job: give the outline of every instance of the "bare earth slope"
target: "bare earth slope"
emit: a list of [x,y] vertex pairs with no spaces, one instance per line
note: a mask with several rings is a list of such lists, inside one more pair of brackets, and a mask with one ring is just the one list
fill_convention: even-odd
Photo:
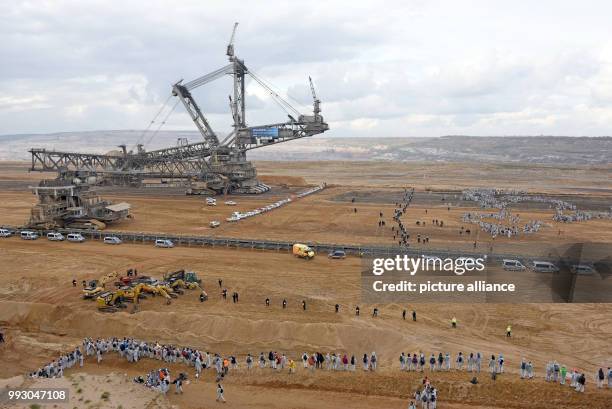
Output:
[[[504,353],[508,372],[493,382],[483,372],[478,386],[468,384],[472,375],[464,372],[426,373],[440,390],[440,408],[610,408],[612,390],[595,390],[593,376],[597,367],[612,365],[612,304],[538,304],[510,305],[434,304],[380,305],[380,318],[369,317],[375,305],[362,303],[360,284],[361,259],[350,257],[344,260],[330,260],[322,254],[307,262],[284,252],[202,248],[157,249],[149,245],[129,244],[110,246],[94,241],[78,244],[40,240],[0,239],[0,323],[8,342],[0,346],[0,365],[4,380],[27,373],[80,343],[83,337],[132,336],[147,340],[191,346],[237,356],[242,367],[225,381],[227,408],[405,408],[408,396],[420,385],[423,374],[399,373],[399,353],[480,352],[486,355]],[[418,199],[406,216],[406,224],[416,230],[415,220],[445,219],[448,227],[435,229],[427,224],[421,232],[432,237],[432,246],[470,248],[472,240],[458,236],[460,214],[466,209],[455,206],[448,210],[440,195],[450,198],[463,186],[488,185],[498,186],[519,185],[529,178],[526,189],[554,194],[570,194],[594,208],[608,202],[612,188],[607,167],[531,170],[543,179],[523,175],[517,166],[467,165],[462,169],[424,164],[429,174],[416,178],[420,170],[405,164],[330,163],[320,164],[260,163],[259,172],[277,183],[271,194],[253,198],[233,197],[239,206],[208,208],[201,198],[178,195],[107,191],[105,196],[133,203],[135,220],[113,227],[117,229],[296,240],[392,244],[391,224],[380,230],[376,224],[381,210],[389,221],[395,198],[404,186],[417,186]],[[173,372],[187,371],[191,379],[183,394],[162,398],[129,381],[161,365],[145,359],[134,366],[110,356],[99,365],[88,359],[84,368],[68,371],[70,387],[75,398],[67,407],[165,407],[172,404],[182,408],[215,407],[213,374],[209,371],[195,382],[192,368],[172,367]],[[197,292],[188,290],[167,306],[159,297],[142,300],[137,312],[97,313],[94,302],[81,299],[80,281],[94,279],[114,271],[121,272],[136,267],[140,273],[160,277],[165,272],[182,268],[197,270],[211,299],[200,304]],[[258,369],[248,374],[244,368],[244,356],[274,350],[296,359],[304,352],[331,352],[361,355],[375,351],[381,360],[377,373],[309,372],[299,368],[295,375]],[[582,224],[546,227],[541,236],[517,242],[500,240],[494,244],[505,250],[528,252],[544,240],[561,244],[593,237],[605,243],[612,242],[610,221],[593,221]],[[23,173],[23,163],[0,168],[0,183],[13,183],[13,188],[0,193],[0,224],[20,224],[26,219],[34,197],[22,188],[37,181],[32,174]],[[212,218],[223,218],[235,209],[255,208],[302,189],[303,178],[308,185],[325,181],[335,186],[274,212],[211,231],[206,225]],[[587,392],[583,395],[542,380],[544,364],[553,359],[587,372]],[[522,358],[533,360],[538,380],[520,381],[517,369]],[[241,295],[239,304],[221,298],[217,280],[222,278],[224,287]],[[417,310],[418,322],[401,320],[403,308]],[[549,209],[524,209],[538,217],[550,216]],[[455,315],[460,327],[451,331],[448,322]],[[513,338],[505,338],[506,325],[513,325]],[[478,245],[483,249],[490,244],[482,235]],[[108,388],[111,403],[100,398]],[[359,318],[353,312],[358,304],[363,311]],[[280,307],[283,298],[288,300],[287,310]],[[269,297],[273,304],[266,309],[264,299]],[[308,303],[307,311],[301,310],[302,299]],[[340,313],[334,313],[334,304],[340,304]],[[14,382],[32,384],[17,377]]]

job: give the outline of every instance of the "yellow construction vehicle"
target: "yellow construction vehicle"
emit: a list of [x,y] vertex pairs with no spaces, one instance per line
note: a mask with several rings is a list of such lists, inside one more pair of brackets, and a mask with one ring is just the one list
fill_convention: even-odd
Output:
[[292,250],[293,255],[297,257],[303,258],[309,260],[313,258],[314,258],[315,254],[314,250],[310,247],[304,244],[297,243],[293,245]]
[[83,298],[84,299],[95,299],[98,295],[104,291],[104,288],[102,287],[98,284],[98,280],[93,280],[88,283],[88,286],[84,288],[82,292]]
[[165,298],[168,305],[171,304],[171,297],[166,290],[161,286],[155,286],[143,283],[141,289],[142,287],[142,292],[145,293],[151,294],[154,296],[159,295]]
[[134,303],[138,303],[140,298],[146,298],[142,292],[145,284],[141,283],[133,287],[121,287],[121,291],[123,292],[123,297],[125,301]]
[[121,290],[112,292],[110,291],[103,292],[96,298],[97,306],[98,310],[102,312],[115,312],[121,309],[126,308],[126,305],[122,303],[124,292]]
[[118,273],[116,272],[111,272],[113,273],[109,273],[101,278],[100,278],[99,283],[102,287],[106,287],[104,286],[109,282],[114,282],[118,277]]
[[185,288],[185,283],[184,281],[179,279],[180,280],[175,280],[168,283],[168,285],[172,290],[172,291],[181,295],[185,294],[184,293],[183,289]]
[[113,281],[117,278],[118,274],[114,272],[106,274],[107,275],[103,276],[98,280],[92,280],[87,287],[83,289],[83,299],[94,299],[104,291],[107,283]]
[[177,298],[178,296],[178,294],[174,292],[173,288],[171,286],[166,283],[161,283],[155,286],[157,287],[158,291],[163,291],[169,296],[173,298]]

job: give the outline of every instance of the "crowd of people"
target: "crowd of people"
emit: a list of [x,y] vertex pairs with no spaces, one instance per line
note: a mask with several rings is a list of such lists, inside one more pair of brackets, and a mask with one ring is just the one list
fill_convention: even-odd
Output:
[[557,222],[568,223],[581,222],[590,220],[595,219],[612,219],[612,206],[609,211],[605,212],[597,212],[579,211],[577,210],[570,214],[563,213],[563,210],[557,209],[554,216],[553,215],[553,220]]
[[475,188],[462,191],[462,200],[476,202],[482,208],[489,208],[506,209],[508,205],[523,202],[531,202],[548,204],[552,208],[560,210],[577,210],[574,204],[558,199],[536,195],[530,195],[524,191],[508,189],[484,188]]
[[[132,338],[114,338],[102,339],[85,338],[81,346],[29,374],[30,377],[58,378],[63,376],[65,370],[77,364],[82,367],[86,356],[100,364],[106,354],[115,353],[130,363],[135,363],[144,358],[153,359],[170,364],[184,364],[194,369],[196,380],[200,377],[203,371],[209,369],[215,371],[217,387],[217,401],[225,402],[222,383],[232,370],[237,370],[239,366],[238,359],[232,355],[224,357],[219,354],[188,347],[180,347],[168,344],[152,343]],[[322,369],[333,371],[356,371],[357,357],[344,353],[326,353],[315,352],[311,354],[305,353],[301,357],[304,368],[309,370]],[[144,376],[136,376],[133,381],[166,394],[174,384],[176,394],[184,393],[182,386],[188,377],[184,372],[173,378],[167,366],[151,371]],[[268,368],[281,372],[286,369],[288,374],[296,373],[297,363],[285,354],[271,351],[267,353],[260,352],[257,364],[261,369]],[[378,360],[375,351],[370,354],[363,354],[362,365],[364,371],[376,371]],[[249,353],[245,359],[245,368],[250,371],[256,366],[255,358]]]
[[[479,226],[481,230],[489,234],[494,238],[500,236],[509,238],[518,236],[520,234],[530,234],[537,233],[545,224],[539,220],[531,220],[525,223],[521,228],[520,224],[520,215],[512,215],[505,210],[501,210],[497,213],[466,212],[462,215],[462,222],[474,224]],[[500,220],[498,223],[485,221],[492,218]],[[507,224],[503,224],[502,221],[507,221]]]
[[[223,382],[230,372],[239,369],[238,359],[232,355],[224,357],[219,354],[188,347],[181,347],[173,345],[147,342],[131,338],[117,338],[97,339],[85,338],[80,346],[54,360],[28,375],[34,378],[59,378],[64,376],[64,371],[76,365],[83,367],[86,356],[100,364],[106,354],[114,353],[129,362],[134,363],[146,358],[161,361],[167,364],[183,364],[193,368],[196,381],[207,368],[215,373],[216,393],[216,401],[225,402]],[[431,353],[428,358],[422,351],[418,353],[402,353],[399,357],[399,371],[427,371],[434,372],[455,370],[478,374],[486,361],[489,373],[494,381],[499,374],[504,373],[505,363],[503,354],[493,355],[486,359],[480,352],[463,353],[459,352],[454,356],[449,352]],[[300,358],[303,368],[311,372],[318,370],[355,372],[358,365],[365,371],[377,371],[379,359],[376,352],[364,353],[359,364],[355,355],[341,352],[313,353],[304,352]],[[169,369],[164,366],[145,375],[135,377],[133,381],[166,395],[174,384],[176,394],[183,394],[183,385],[188,379],[187,374],[182,372],[173,378]],[[284,371],[290,375],[295,373],[297,368],[296,362],[285,354],[272,351],[267,353],[261,352],[257,361],[251,354],[247,354],[244,361],[246,370],[251,371],[257,366],[261,369],[267,368],[280,372]],[[562,385],[568,384],[578,392],[585,392],[586,376],[575,369],[569,374],[564,365],[552,361],[546,364],[545,381],[558,383]],[[420,402],[425,409],[435,408],[438,397],[436,389],[426,376],[423,380],[422,389],[417,390],[409,407],[416,407]],[[607,387],[612,389],[612,370],[609,366],[606,373],[601,367],[595,375],[597,386],[602,389],[607,378]],[[522,358],[520,366],[520,379],[533,379],[535,375],[533,363]],[[475,375],[470,382],[474,384],[479,382]]]
[[417,409],[417,405],[421,402],[422,409],[436,409],[437,405],[438,397],[438,391],[431,383],[429,379],[425,377],[422,382],[422,389],[417,389],[413,395],[414,400],[411,400],[409,404],[408,409]]
[[[535,195],[529,195],[525,192],[514,190],[477,188],[464,190],[462,194],[462,200],[475,202],[482,208],[500,209],[498,212],[486,213],[472,212],[463,214],[463,222],[477,224],[482,230],[488,233],[493,237],[502,236],[513,237],[521,233],[528,234],[537,233],[543,227],[544,223],[538,220],[529,221],[520,228],[520,218],[518,214],[514,215],[508,210],[509,205],[524,202],[531,202],[547,204],[554,210],[553,221],[567,223],[586,221],[596,218],[603,219],[612,219],[612,206],[608,212],[593,212],[576,210],[576,205],[559,199]],[[487,219],[497,219],[500,223],[492,223],[485,221]],[[563,213],[568,210],[574,213]],[[506,225],[501,224],[505,221]]]
[[187,375],[181,372],[172,382],[169,368],[159,368],[159,369],[150,371],[145,378],[141,376],[134,378],[134,382],[156,390],[163,394],[167,394],[172,384],[175,384],[175,394],[183,394],[182,384],[187,380]]

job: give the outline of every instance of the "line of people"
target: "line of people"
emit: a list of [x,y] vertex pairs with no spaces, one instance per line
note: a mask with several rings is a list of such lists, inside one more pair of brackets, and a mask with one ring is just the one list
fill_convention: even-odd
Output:
[[[461,371],[465,369],[468,372],[480,373],[483,359],[481,352],[471,353],[467,356],[459,351],[454,361],[450,352],[444,353],[440,352],[436,355],[435,353],[431,353],[428,359],[423,352],[411,354],[402,352],[399,357],[400,371],[419,371],[423,372],[427,369],[432,372],[437,371],[451,371],[453,362],[455,363],[454,369]],[[504,358],[502,353],[497,358],[492,354],[488,364],[490,374],[500,374],[504,372]]]
[[[117,338],[97,339],[85,338],[81,347],[77,347],[29,374],[32,378],[58,378],[64,376],[64,371],[77,365],[83,367],[85,357],[90,357],[100,364],[106,354],[115,353],[130,363],[135,363],[142,359],[152,359],[172,364],[184,364],[194,369],[197,380],[205,369],[214,370],[216,374],[217,392],[217,401],[225,402],[222,382],[231,372],[239,368],[238,359],[233,355],[224,357],[219,354],[202,351],[196,348],[181,347],[168,344],[152,343],[132,338]],[[428,359],[422,351],[418,353],[402,353],[399,357],[400,371],[449,371],[454,370],[479,373],[485,358],[480,352],[465,354],[458,352],[454,359],[450,352],[431,353]],[[354,354],[330,352],[324,354],[316,352],[302,354],[300,358],[304,369],[311,371],[319,370],[355,372],[358,363]],[[183,393],[182,385],[187,378],[186,373],[181,373],[173,380],[167,368],[161,368],[143,377],[137,377],[134,381],[154,388],[165,394],[173,383],[176,388],[175,393]],[[557,382],[563,385],[569,380],[569,386],[583,393],[587,377],[574,369],[570,374],[554,360],[546,365],[545,381],[550,382]],[[297,368],[296,361],[284,353],[272,351],[266,353],[260,352],[258,360],[259,369],[269,368],[280,372],[286,369],[288,374],[294,374]],[[505,363],[503,354],[489,356],[488,370],[494,380],[498,374],[504,373]],[[370,354],[364,353],[361,359],[362,371],[377,371],[379,359],[375,351]],[[607,375],[601,367],[595,376],[598,387],[602,388],[607,377],[607,387],[612,388],[612,370],[608,366]],[[520,367],[520,379],[533,379],[535,375],[533,363],[522,359]],[[255,358],[249,353],[244,360],[247,372],[253,370],[256,365]],[[431,393],[426,402],[431,405]]]
[[[578,392],[584,392],[586,381],[586,376],[584,372],[581,372],[574,368],[569,373],[566,366],[555,361],[548,361],[545,368],[545,381],[550,382],[558,383],[563,386],[567,384]],[[596,383],[598,388],[603,388],[605,382],[607,379],[607,387],[612,389],[612,370],[609,366],[605,372],[601,366],[596,373],[595,376]],[[521,364],[521,378],[524,378],[523,373],[524,359]]]
[[394,240],[397,240],[400,247],[409,247],[409,243],[410,235],[403,223],[401,218],[406,212],[413,198],[414,194],[414,188],[409,189],[405,188],[401,202],[396,203],[393,219],[397,225],[397,230],[394,225],[392,228],[393,236]]

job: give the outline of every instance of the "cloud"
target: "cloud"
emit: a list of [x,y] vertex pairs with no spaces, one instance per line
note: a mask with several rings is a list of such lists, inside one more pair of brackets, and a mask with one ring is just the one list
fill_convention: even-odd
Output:
[[[482,135],[544,134],[597,135],[608,134],[612,107],[612,31],[606,17],[612,14],[612,6],[602,1],[577,6],[550,1],[490,5],[486,0],[467,3],[444,1],[334,1],[249,2],[245,3],[186,1],[176,8],[163,1],[132,2],[59,0],[51,2],[3,2],[0,11],[0,134],[103,129],[145,129],[170,94],[171,84],[183,78],[187,81],[227,64],[225,49],[234,20],[240,22],[236,38],[236,53],[301,111],[309,110],[312,99],[307,76],[313,77],[326,119],[332,125],[331,136],[433,136],[456,133]],[[232,82],[228,77],[192,92],[215,128],[224,133],[231,125],[228,102]],[[247,119],[250,125],[283,121],[287,114],[275,104],[270,95],[251,81],[247,85]],[[173,129],[195,129],[180,104],[165,125]],[[170,98],[167,111],[177,102]]]

